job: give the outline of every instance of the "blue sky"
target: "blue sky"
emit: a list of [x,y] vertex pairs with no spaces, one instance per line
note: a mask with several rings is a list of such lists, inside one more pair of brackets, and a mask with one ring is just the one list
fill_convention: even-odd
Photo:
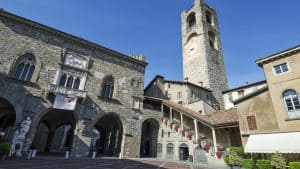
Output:
[[[8,11],[41,23],[86,39],[126,54],[132,53],[145,55],[149,64],[146,71],[146,85],[156,74],[160,74],[171,80],[182,80],[181,49],[181,27],[180,14],[183,10],[188,8],[193,4],[193,0],[32,0],[28,1],[20,0],[0,0],[0,6]],[[217,9],[219,23],[221,34],[227,75],[230,88],[242,85],[246,82],[253,82],[265,79],[261,69],[255,63],[256,59],[269,55],[294,46],[300,44],[300,1],[296,0],[250,0],[246,1],[242,0],[206,0],[207,3]]]

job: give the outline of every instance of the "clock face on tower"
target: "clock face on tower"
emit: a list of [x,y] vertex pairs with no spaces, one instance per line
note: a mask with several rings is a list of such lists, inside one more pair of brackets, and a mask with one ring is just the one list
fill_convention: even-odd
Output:
[[196,44],[192,43],[188,48],[188,54],[191,55],[192,55],[196,52],[197,48]]

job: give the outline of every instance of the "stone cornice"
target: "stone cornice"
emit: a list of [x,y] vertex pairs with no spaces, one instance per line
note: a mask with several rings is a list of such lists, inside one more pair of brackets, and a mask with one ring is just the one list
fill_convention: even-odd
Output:
[[283,51],[281,51],[272,55],[267,56],[260,59],[256,60],[256,64],[261,67],[265,64],[268,63],[273,62],[271,61],[277,60],[284,57],[291,56],[289,55],[294,54],[300,51],[300,45],[298,45],[296,46]]

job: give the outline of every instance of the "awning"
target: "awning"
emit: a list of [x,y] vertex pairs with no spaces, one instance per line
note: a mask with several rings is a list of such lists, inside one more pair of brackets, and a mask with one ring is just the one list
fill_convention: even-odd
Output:
[[264,134],[250,135],[245,147],[245,152],[250,153],[273,153],[277,151],[281,153],[300,153],[300,132],[291,132],[287,133],[282,133]]

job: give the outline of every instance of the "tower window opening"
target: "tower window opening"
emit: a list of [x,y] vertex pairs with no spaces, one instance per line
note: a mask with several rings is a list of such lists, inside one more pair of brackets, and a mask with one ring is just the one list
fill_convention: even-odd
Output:
[[212,25],[212,13],[210,11],[206,11],[206,22],[210,25]]
[[189,14],[189,16],[187,18],[188,27],[191,28],[195,26],[196,24],[196,20],[195,13],[193,13]]
[[208,31],[209,41],[210,48],[215,49],[216,49],[215,44],[215,34],[214,33],[210,31],[209,33]]

